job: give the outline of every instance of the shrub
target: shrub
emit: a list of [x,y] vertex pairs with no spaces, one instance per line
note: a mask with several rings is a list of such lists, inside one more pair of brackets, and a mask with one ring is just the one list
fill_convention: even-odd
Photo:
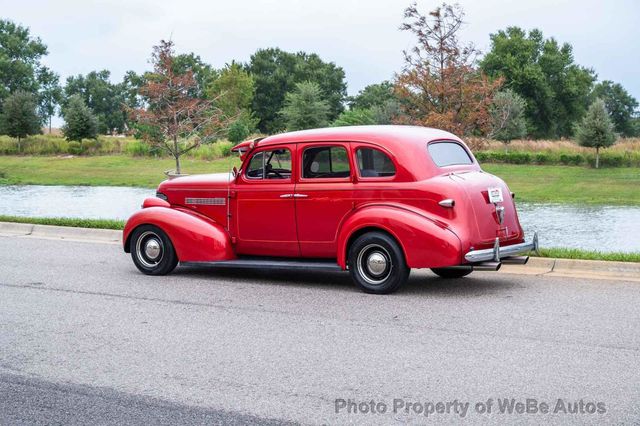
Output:
[[540,164],[546,164],[550,162],[550,155],[546,153],[536,153],[534,159],[535,163]]
[[126,145],[125,151],[127,155],[134,156],[146,156],[150,155],[150,146],[145,143],[139,140],[135,140],[130,142]]
[[72,141],[68,142],[68,153],[74,155],[78,155],[82,154],[83,150],[82,144],[80,142],[76,141]]

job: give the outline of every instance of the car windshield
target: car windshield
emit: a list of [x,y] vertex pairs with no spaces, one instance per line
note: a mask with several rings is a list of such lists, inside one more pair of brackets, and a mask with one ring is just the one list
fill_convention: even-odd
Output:
[[428,144],[428,151],[435,164],[439,167],[443,167],[453,165],[466,165],[473,164],[473,161],[465,148],[457,142],[451,141],[441,141]]

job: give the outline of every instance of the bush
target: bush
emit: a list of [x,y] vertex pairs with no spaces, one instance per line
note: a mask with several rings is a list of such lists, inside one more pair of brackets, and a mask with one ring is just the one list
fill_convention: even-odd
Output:
[[231,124],[228,131],[228,138],[231,142],[235,143],[239,143],[246,139],[250,135],[250,130],[248,126],[245,121],[240,119]]
[[82,144],[80,142],[76,141],[72,141],[68,142],[68,153],[74,155],[78,155],[82,154],[83,150]]
[[126,146],[125,151],[127,155],[134,156],[150,156],[150,146],[143,142],[138,140],[133,140],[135,141],[129,142]]
[[565,165],[579,165],[585,162],[583,155],[579,154],[573,154],[575,155],[567,154],[561,154],[560,157],[560,162]]
[[540,164],[546,164],[550,162],[550,155],[545,153],[536,153],[534,159],[535,163]]

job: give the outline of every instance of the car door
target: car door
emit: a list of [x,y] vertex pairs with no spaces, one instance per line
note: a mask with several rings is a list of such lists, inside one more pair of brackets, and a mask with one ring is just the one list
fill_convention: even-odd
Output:
[[270,256],[296,257],[300,255],[296,227],[294,197],[294,170],[296,146],[292,144],[258,149],[250,154],[234,185],[235,207],[232,212],[235,217],[235,230],[236,250],[238,254]]
[[301,256],[306,257],[319,257],[332,258],[336,257],[337,245],[337,234],[340,223],[353,207],[352,198],[353,189],[352,174],[354,169],[350,153],[350,147],[348,142],[306,143],[298,145],[297,160],[298,178],[295,190],[295,204],[299,243]]

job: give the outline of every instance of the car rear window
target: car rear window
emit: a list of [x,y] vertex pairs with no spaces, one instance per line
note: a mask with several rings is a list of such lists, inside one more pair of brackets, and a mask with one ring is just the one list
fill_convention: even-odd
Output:
[[429,154],[437,166],[442,167],[453,165],[464,165],[473,164],[473,161],[464,147],[457,143],[452,141],[452,142],[443,141],[429,144],[428,147]]

